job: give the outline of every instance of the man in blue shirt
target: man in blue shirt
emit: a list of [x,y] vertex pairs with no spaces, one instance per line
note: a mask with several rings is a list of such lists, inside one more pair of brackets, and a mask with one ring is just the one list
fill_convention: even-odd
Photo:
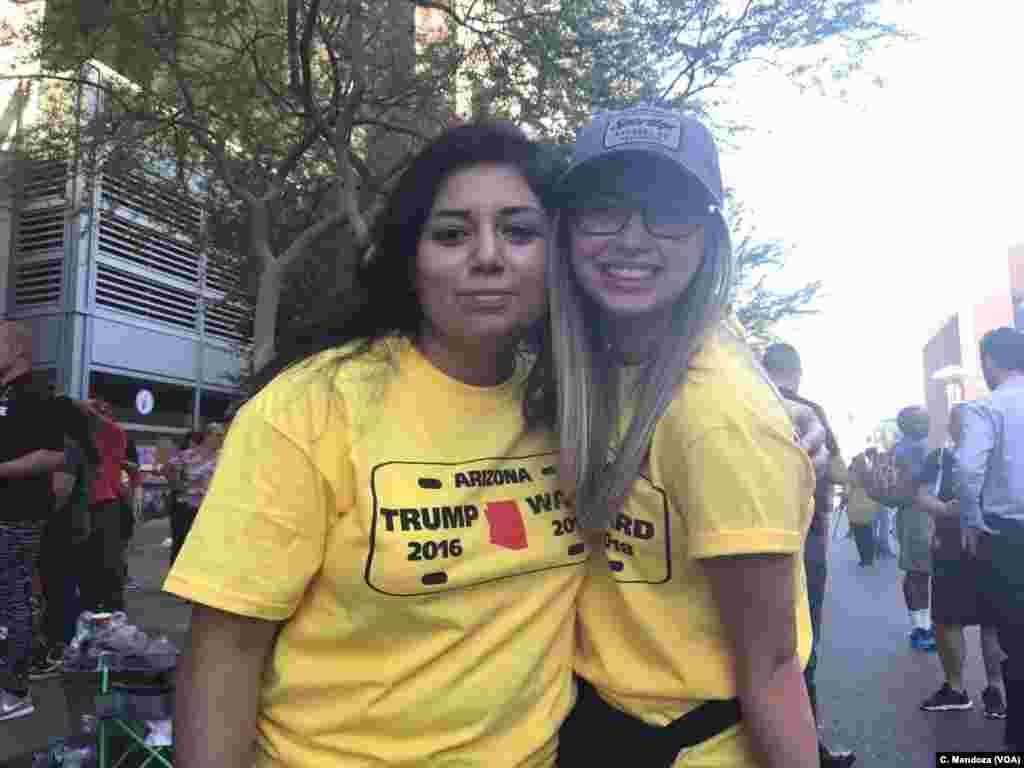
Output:
[[1003,667],[1007,698],[1006,745],[1011,750],[1024,750],[1024,334],[1009,328],[1000,328],[985,334],[980,345],[983,373],[993,395],[987,400],[967,404],[962,410],[963,434],[959,454],[960,506],[965,550],[977,558],[982,594],[993,617],[1006,658]]

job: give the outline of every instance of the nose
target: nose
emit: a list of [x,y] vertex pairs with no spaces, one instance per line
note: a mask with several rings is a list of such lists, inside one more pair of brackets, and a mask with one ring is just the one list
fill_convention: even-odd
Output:
[[505,257],[502,240],[494,227],[482,227],[471,251],[471,265],[474,269],[488,272],[501,271],[505,265]]
[[618,243],[624,250],[633,251],[646,251],[655,247],[654,239],[648,230],[643,220],[643,214],[641,210],[634,210],[618,238]]

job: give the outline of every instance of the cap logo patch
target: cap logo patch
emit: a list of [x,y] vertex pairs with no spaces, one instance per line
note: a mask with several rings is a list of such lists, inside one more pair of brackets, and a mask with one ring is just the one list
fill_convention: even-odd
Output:
[[617,117],[609,123],[604,136],[604,148],[611,148],[633,143],[650,143],[659,144],[673,151],[679,150],[682,138],[682,120],[656,115],[630,115]]

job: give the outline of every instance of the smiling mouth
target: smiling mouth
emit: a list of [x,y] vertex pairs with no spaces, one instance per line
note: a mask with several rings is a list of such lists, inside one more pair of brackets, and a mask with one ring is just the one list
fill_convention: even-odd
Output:
[[621,264],[605,264],[598,267],[601,273],[606,276],[618,280],[640,280],[652,278],[660,272],[661,268],[653,265]]

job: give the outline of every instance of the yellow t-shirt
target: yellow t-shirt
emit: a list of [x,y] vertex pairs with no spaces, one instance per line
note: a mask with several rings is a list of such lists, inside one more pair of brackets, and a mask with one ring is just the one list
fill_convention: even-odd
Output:
[[317,364],[296,368],[275,380],[240,411],[226,440],[216,475],[189,537],[164,587],[170,592],[228,612],[282,622],[262,689],[258,724],[259,766],[384,766],[554,766],[557,729],[574,702],[572,662],[575,602],[588,554],[557,487],[555,442],[547,431],[526,431],[521,414],[523,371],[504,384],[486,389],[465,385],[438,371],[407,342],[390,338],[372,354],[344,363],[333,375]]
[[793,553],[799,659],[806,665],[812,636],[801,551],[813,510],[814,468],[798,445],[786,409],[760,374],[727,342],[710,339],[699,354],[685,384],[656,427],[649,458],[649,469],[642,472],[617,520],[605,535],[606,550],[591,557],[578,607],[579,633],[576,668],[609,703],[655,726],[668,724],[704,701],[736,696],[734,659],[699,559],[728,555]]

